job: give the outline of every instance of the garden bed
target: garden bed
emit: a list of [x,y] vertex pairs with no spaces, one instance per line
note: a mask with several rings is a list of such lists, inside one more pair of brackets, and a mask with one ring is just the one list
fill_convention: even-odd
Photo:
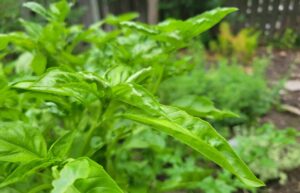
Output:
[[[287,82],[290,80],[300,80],[300,51],[284,50],[275,50],[273,54],[272,62],[267,71],[267,76],[270,83],[275,83],[279,81],[283,78],[287,77]],[[300,131],[300,115],[287,109],[281,107],[273,109],[262,118],[262,122],[270,122],[274,124],[279,128],[283,128],[290,127],[296,128]],[[268,183],[266,188],[263,192],[274,193],[300,193],[300,168],[299,168],[292,171],[288,172],[288,179],[284,185],[282,185],[276,180]],[[280,100],[283,106],[287,106],[292,107],[299,109],[300,105],[300,91],[290,91],[285,89],[281,91]]]
[[296,128],[300,131],[300,115],[297,113],[300,108],[300,91],[295,88],[292,91],[293,87],[298,87],[296,83],[292,86],[288,86],[288,82],[294,82],[300,81],[300,52],[291,50],[277,50],[273,51],[272,62],[267,71],[267,77],[271,85],[277,84],[281,79],[286,79],[284,88],[280,91],[280,106],[273,109],[262,118],[262,122],[271,122],[275,124],[279,128],[291,127]]

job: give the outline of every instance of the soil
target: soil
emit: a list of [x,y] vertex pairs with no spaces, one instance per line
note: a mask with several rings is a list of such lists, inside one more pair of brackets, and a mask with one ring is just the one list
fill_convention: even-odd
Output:
[[288,178],[288,182],[284,185],[281,185],[277,182],[270,182],[267,187],[269,188],[266,191],[266,193],[300,193],[300,168],[297,168],[299,169],[289,172]]
[[[278,82],[285,79],[286,82],[293,80],[300,80],[300,51],[290,50],[275,50],[272,54],[272,61],[267,70],[267,78],[271,86],[279,83]],[[275,124],[279,128],[291,127],[296,128],[300,130],[300,115],[290,110],[291,108],[300,109],[300,91],[291,91],[283,88],[280,92],[280,103],[281,105],[277,108],[272,110],[260,120],[263,122],[271,122]]]
[[[300,110],[300,91],[294,91],[288,90],[283,88],[280,93],[280,103],[279,107],[272,110],[263,117],[262,116],[261,122],[270,122],[276,125],[278,128],[283,129],[289,127],[298,128],[296,129],[300,130],[300,114],[293,110]],[[290,50],[274,50],[272,56],[272,61],[270,65],[267,70],[267,77],[271,86],[277,83],[282,79],[286,79],[286,82],[290,80],[300,80],[300,51]],[[276,180],[267,184],[267,188],[262,191],[265,193],[300,193],[300,168],[288,172],[288,179],[286,184],[282,185]]]

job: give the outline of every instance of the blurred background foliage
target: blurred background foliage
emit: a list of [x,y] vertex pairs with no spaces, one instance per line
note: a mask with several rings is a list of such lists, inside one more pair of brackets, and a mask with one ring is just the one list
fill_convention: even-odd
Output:
[[221,6],[223,2],[222,0],[199,1],[195,0],[175,0],[171,1],[167,0],[160,0],[159,5],[159,15],[161,20],[163,20],[169,18],[186,19],[193,16],[208,10]]
[[[240,26],[240,23],[245,23],[247,16],[242,12],[231,14],[227,19],[232,25],[228,27],[228,26],[222,24],[221,27],[215,27],[211,30],[201,35],[201,41],[213,50],[222,49],[218,51],[224,52],[224,49],[229,48],[229,50],[241,48],[239,52],[244,52],[241,57],[245,56],[246,60],[250,57],[246,54],[253,54],[253,51],[258,44],[263,42],[263,43],[276,48],[292,48],[300,46],[300,40],[299,35],[295,29],[288,27],[280,33],[275,33],[267,43],[262,35],[264,28],[261,32],[258,27],[254,32],[252,27],[238,30],[237,26]],[[72,23],[84,23],[89,24],[100,18],[105,17],[110,14],[120,14],[131,11],[139,12],[141,21],[148,21],[146,17],[151,17],[149,7],[151,1],[144,0],[140,1],[136,0],[85,0],[72,0],[71,2],[75,5],[71,13],[68,18],[68,21]],[[154,11],[157,16],[158,21],[162,21],[169,18],[182,19],[186,19],[213,8],[217,7],[230,5],[232,3],[222,0],[207,0],[203,1],[193,0],[176,0],[172,1],[166,0],[159,0],[155,6],[156,10]],[[0,32],[5,32],[16,29],[20,30],[20,25],[17,19],[20,17],[32,20],[41,20],[38,16],[31,12],[25,9],[22,9],[22,4],[27,0],[2,0],[0,3],[0,19],[1,25]],[[35,2],[41,3],[43,5],[47,6],[56,0],[36,0]],[[235,45],[239,48],[230,48],[223,45],[227,40],[229,44]],[[262,39],[265,41],[256,41]],[[216,45],[216,41],[220,44]],[[99,8],[94,9],[95,6]],[[226,36],[226,31],[228,32]]]

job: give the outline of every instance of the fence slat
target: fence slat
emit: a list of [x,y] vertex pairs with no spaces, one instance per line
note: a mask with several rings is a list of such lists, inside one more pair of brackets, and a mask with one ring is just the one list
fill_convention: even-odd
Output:
[[299,33],[300,33],[300,0],[230,0],[230,6],[237,6],[240,10],[238,18],[244,17],[246,19],[243,21],[238,21],[238,24],[235,24],[234,29],[240,29],[243,27],[250,27],[262,30],[264,36],[272,36],[275,34],[282,34],[288,28],[290,28]]

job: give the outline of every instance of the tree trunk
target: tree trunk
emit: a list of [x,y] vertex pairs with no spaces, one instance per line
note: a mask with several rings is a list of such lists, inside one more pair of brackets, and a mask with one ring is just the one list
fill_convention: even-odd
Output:
[[92,14],[93,22],[94,23],[100,20],[100,14],[98,0],[90,0],[91,10]]
[[80,6],[82,6],[86,8],[86,11],[83,17],[83,21],[85,25],[85,26],[89,26],[91,24],[100,20],[100,12],[99,7],[98,0],[78,0],[79,7]]
[[156,24],[158,21],[158,6],[159,0],[147,0],[148,4],[148,23],[152,24]]

